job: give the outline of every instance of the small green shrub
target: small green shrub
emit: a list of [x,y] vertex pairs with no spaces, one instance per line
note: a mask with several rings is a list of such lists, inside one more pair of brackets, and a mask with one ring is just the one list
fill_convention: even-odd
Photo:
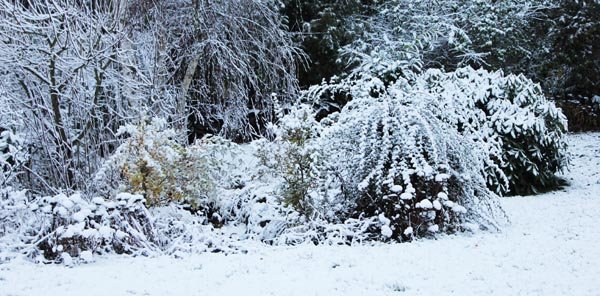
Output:
[[275,129],[275,141],[266,143],[258,152],[258,156],[262,165],[271,170],[283,179],[280,190],[283,201],[286,205],[290,205],[299,212],[308,216],[312,215],[313,209],[312,190],[316,188],[317,173],[315,166],[318,159],[315,148],[311,146],[311,140],[318,136],[318,124],[314,119],[314,115],[310,106],[301,105],[292,109],[290,113],[280,119],[280,123]]
[[215,149],[223,148],[227,141],[217,137],[206,137],[189,146],[184,146],[175,141],[175,131],[169,128],[164,120],[155,119],[150,122],[126,126],[119,130],[119,134],[128,136],[124,143],[120,146],[97,176],[98,181],[110,179],[108,171],[119,176],[112,188],[118,187],[119,191],[135,193],[143,195],[148,207],[160,206],[174,202],[187,204],[192,211],[213,212],[212,208],[215,204],[216,176],[220,167],[219,161],[213,155]]

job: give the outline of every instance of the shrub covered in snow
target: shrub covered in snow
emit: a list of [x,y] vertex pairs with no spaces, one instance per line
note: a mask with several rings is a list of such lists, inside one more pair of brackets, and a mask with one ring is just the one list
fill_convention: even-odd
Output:
[[501,146],[501,159],[496,159],[496,165],[500,166],[508,179],[509,188],[504,188],[503,184],[493,179],[488,180],[491,188],[500,193],[507,191],[513,194],[529,194],[557,186],[559,182],[555,174],[566,167],[568,160],[565,135],[567,128],[566,116],[554,104],[546,99],[539,85],[521,75],[504,75],[501,71],[491,72],[484,70],[476,70],[469,67],[457,69],[453,72],[445,73],[438,70],[430,70],[413,81],[411,91],[415,93],[426,92],[438,98],[447,109],[443,119],[452,123],[462,132],[474,135],[485,141],[496,138]]
[[165,205],[171,202],[182,202],[190,206],[193,211],[211,212],[214,205],[215,187],[220,168],[219,160],[214,154],[222,151],[226,152],[232,148],[228,147],[231,143],[221,138],[208,136],[189,146],[183,146],[176,141],[176,132],[168,127],[166,121],[154,118],[151,122],[138,125],[128,125],[120,129],[119,133],[128,137],[122,145],[115,152],[96,176],[96,184],[106,186],[113,191],[123,191],[142,194],[148,207]]
[[429,95],[403,92],[396,88],[380,89],[376,96],[367,95],[360,89],[353,94],[354,98],[339,114],[334,114],[325,120],[323,130],[318,140],[324,159],[323,202],[329,206],[329,214],[338,219],[377,217],[378,224],[376,228],[382,238],[406,239],[438,232],[454,232],[462,229],[468,221],[487,228],[494,228],[501,212],[496,200],[497,196],[487,189],[485,180],[481,173],[489,156],[487,151],[470,138],[462,136],[454,127],[440,119],[445,110]]
[[37,242],[37,247],[43,252],[45,259],[54,259],[66,252],[71,257],[80,257],[85,250],[91,253],[131,253],[141,250],[150,250],[154,248],[153,244],[157,239],[153,229],[151,219],[143,203],[144,199],[141,195],[134,195],[126,193],[119,193],[114,200],[109,201],[98,197],[88,201],[79,194],[69,196],[62,194],[40,198],[33,206],[33,211],[39,211],[40,221],[49,232]]
[[281,231],[278,242],[295,243],[307,240],[336,243],[376,239],[386,240],[391,239],[404,240],[441,232],[454,232],[477,225],[484,228],[494,228],[505,218],[497,202],[497,195],[486,187],[486,174],[501,181],[505,180],[503,171],[495,164],[494,157],[500,158],[500,149],[495,138],[484,141],[469,133],[461,133],[453,122],[446,119],[446,106],[432,94],[410,91],[412,86],[405,79],[389,87],[376,77],[365,76],[355,80],[345,80],[339,84],[323,86],[308,92],[309,98],[343,91],[353,98],[341,111],[316,122],[309,106],[298,106],[281,119],[276,129],[276,139],[266,145],[262,152],[263,164],[272,169],[275,176],[281,177],[280,193],[284,200],[301,201],[288,203],[310,220],[297,224],[289,223]]
[[[214,226],[208,217],[194,214],[178,205],[173,204],[146,209],[144,196],[125,193],[120,193],[109,199],[99,197],[89,198],[79,193],[70,195],[60,194],[53,196],[35,196],[26,192],[5,188],[0,193],[0,262],[19,256],[24,256],[38,262],[59,262],[69,265],[81,262],[92,262],[95,255],[110,254],[148,255],[165,254],[178,256],[182,253],[203,252],[235,252],[244,248],[237,243],[244,238],[255,238],[244,234],[243,229],[232,221],[231,227],[220,229]],[[251,233],[261,233],[257,228]],[[257,211],[250,216],[257,216]]]
[[0,186],[7,186],[18,178],[19,173],[21,173],[21,165],[27,160],[27,155],[22,146],[22,140],[16,135],[9,130],[0,126]]
[[0,207],[0,218],[2,222],[2,230],[0,234],[0,245],[6,253],[1,255],[6,258],[13,251],[35,258],[41,255],[47,260],[69,261],[75,257],[85,257],[89,260],[91,254],[118,253],[135,253],[146,252],[157,249],[159,241],[153,226],[153,222],[143,202],[143,196],[124,193],[120,193],[112,201],[98,197],[88,200],[78,193],[70,195],[60,194],[54,196],[36,197],[29,196],[25,191],[15,191],[8,188],[1,192]]
[[560,109],[546,99],[538,84],[521,75],[505,75],[500,71],[491,72],[465,67],[447,73],[433,68],[420,75],[410,74],[407,79],[399,77],[392,84],[388,84],[367,73],[355,73],[341,81],[314,87],[307,93],[309,98],[320,99],[329,94],[344,94],[350,98],[375,97],[389,92],[404,97],[405,104],[431,104],[421,98],[423,93],[434,98],[435,103],[442,106],[443,111],[431,115],[447,123],[462,135],[471,139],[488,152],[483,173],[490,188],[500,194],[529,194],[559,186],[560,180],[554,176],[566,167],[568,160],[565,137],[567,126],[566,118]]
[[263,166],[273,171],[274,176],[282,178],[281,194],[285,204],[292,206],[301,213],[310,216],[314,206],[311,196],[311,192],[314,188],[319,174],[316,165],[319,157],[315,148],[311,143],[319,133],[319,125],[314,118],[314,112],[310,106],[301,104],[292,108],[287,115],[281,116],[279,124],[273,127],[276,140],[272,142],[263,142],[257,154]]

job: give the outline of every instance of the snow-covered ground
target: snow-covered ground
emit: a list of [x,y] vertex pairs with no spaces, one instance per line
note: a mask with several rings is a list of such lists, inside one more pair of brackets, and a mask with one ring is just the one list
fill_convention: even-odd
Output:
[[16,261],[0,265],[0,295],[265,295],[513,295],[600,295],[600,133],[569,136],[573,157],[571,171],[564,175],[572,184],[564,190],[536,196],[505,198],[502,202],[513,223],[501,233],[484,233],[441,237],[436,240],[425,240],[412,243],[370,246],[300,246],[285,248],[264,247],[252,248],[247,255],[199,254],[178,258],[168,257],[146,258],[108,257],[100,258],[94,263],[71,268],[60,265],[36,265],[28,262]]

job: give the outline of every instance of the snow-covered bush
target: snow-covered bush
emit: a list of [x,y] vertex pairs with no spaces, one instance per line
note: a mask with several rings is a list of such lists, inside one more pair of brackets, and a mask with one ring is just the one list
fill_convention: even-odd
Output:
[[75,257],[80,257],[84,260],[89,260],[93,254],[116,253],[145,253],[158,249],[160,241],[156,235],[151,217],[143,203],[143,196],[119,192],[113,200],[96,197],[90,200],[77,193],[71,195],[59,194],[54,196],[30,197],[25,190],[17,191],[7,188],[0,193],[0,217],[2,224],[0,235],[0,245],[5,252],[0,261],[14,253],[20,253],[38,260],[62,261],[68,264]]
[[[522,75],[504,75],[502,71],[489,72],[485,70],[477,70],[468,67],[460,68],[453,72],[445,73],[438,70],[430,70],[417,78],[412,84],[411,93],[425,92],[437,97],[448,109],[443,119],[452,123],[463,133],[471,134],[489,142],[489,139],[496,137],[501,145],[501,160],[496,158],[496,164],[502,168],[509,182],[508,192],[512,194],[529,194],[557,186],[559,182],[555,174],[566,167],[568,160],[565,135],[567,128],[566,118],[553,102],[546,99],[539,85]],[[501,193],[507,190],[496,180],[489,180],[491,188]]]
[[27,154],[24,150],[22,143],[22,139],[9,130],[5,129],[0,126],[0,187],[6,186],[16,179],[17,179],[22,165],[27,160]]
[[281,117],[278,126],[273,126],[275,139],[272,143],[265,141],[258,152],[258,156],[263,166],[274,171],[274,175],[282,178],[281,194],[285,204],[292,206],[301,213],[310,216],[313,207],[311,193],[315,186],[318,173],[315,166],[319,160],[314,146],[309,143],[319,134],[319,124],[315,121],[314,113],[311,106],[302,104],[292,108],[288,114]]
[[464,229],[466,223],[475,223],[481,227],[494,228],[500,213],[496,195],[488,190],[481,171],[489,154],[473,140],[463,136],[452,126],[439,118],[445,110],[432,96],[416,93],[407,93],[392,88],[378,92],[376,97],[365,95],[364,90],[358,89],[354,94],[354,99],[339,113],[327,118],[318,141],[325,159],[323,167],[328,173],[321,174],[327,179],[322,180],[324,193],[322,202],[329,208],[329,216],[333,215],[338,219],[377,217],[376,229],[380,232],[381,238],[408,239],[438,232],[452,232]]
[[189,146],[178,144],[176,140],[176,131],[167,127],[167,122],[161,119],[154,119],[150,122],[137,125],[128,125],[120,129],[119,134],[129,136],[115,152],[96,176],[96,184],[108,184],[110,189],[141,194],[145,197],[147,207],[165,205],[171,202],[182,202],[189,205],[193,211],[211,212],[214,205],[215,182],[219,172],[220,165],[219,160],[214,154],[229,149],[230,142],[218,137],[206,137]]
[[27,235],[29,231],[26,226],[31,224],[27,223],[28,220],[32,218],[28,209],[28,201],[25,190],[21,191],[15,190],[9,186],[5,188],[0,188],[0,263],[10,258],[14,250],[19,250],[24,247],[24,243],[20,240],[21,236],[20,234]]
[[[267,227],[270,221],[281,216],[265,213],[266,203],[248,202],[240,207],[249,213],[245,217],[252,220],[243,221],[232,216],[225,217],[230,227],[222,227],[210,222],[215,218],[192,213],[184,207],[173,203],[146,209],[144,196],[127,193],[120,193],[109,199],[98,197],[91,198],[80,193],[69,195],[61,194],[43,197],[5,187],[0,193],[0,263],[18,257],[24,257],[37,262],[57,262],[69,265],[77,263],[93,261],[96,255],[109,254],[150,255],[165,254],[177,256],[187,253],[218,252],[239,252],[248,246],[239,242],[246,239],[267,240],[267,232],[275,227]],[[280,234],[276,232],[271,238]]]
[[143,203],[145,199],[140,195],[134,195],[126,193],[120,193],[112,200],[107,200],[98,197],[88,201],[79,194],[68,196],[63,194],[39,199],[33,206],[33,210],[40,211],[41,221],[49,232],[36,244],[46,259],[55,259],[60,256],[64,261],[66,256],[79,257],[86,251],[96,254],[109,253],[130,253],[155,249],[154,243],[157,239],[149,213]]
[[490,188],[500,194],[529,194],[559,186],[560,180],[554,176],[568,165],[565,135],[567,128],[566,116],[551,102],[546,99],[539,85],[522,75],[505,74],[501,71],[490,72],[482,69],[476,70],[470,67],[464,67],[451,72],[444,72],[437,69],[430,69],[421,74],[410,74],[407,78],[397,77],[394,83],[388,84],[369,73],[355,73],[343,80],[314,87],[307,94],[308,98],[321,99],[329,94],[343,94],[351,98],[359,98],[369,96],[375,97],[386,92],[404,94],[407,104],[429,104],[427,100],[422,100],[420,94],[424,93],[435,98],[435,104],[442,104],[444,111],[434,115],[439,119],[449,124],[461,134],[476,142],[488,152],[483,173]]

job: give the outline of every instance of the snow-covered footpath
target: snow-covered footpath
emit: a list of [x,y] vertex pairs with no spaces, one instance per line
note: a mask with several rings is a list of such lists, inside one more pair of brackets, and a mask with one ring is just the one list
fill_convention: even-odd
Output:
[[573,158],[571,170],[564,175],[572,184],[564,190],[536,196],[505,198],[502,202],[513,223],[501,233],[481,233],[474,235],[458,235],[403,244],[368,246],[299,246],[286,248],[258,247],[245,254],[230,255],[216,254],[202,254],[179,258],[168,257],[148,258],[106,257],[97,259],[95,263],[70,268],[59,265],[36,265],[28,262],[14,261],[0,266],[0,295],[284,295],[562,295],[600,295],[600,133],[569,136]]

